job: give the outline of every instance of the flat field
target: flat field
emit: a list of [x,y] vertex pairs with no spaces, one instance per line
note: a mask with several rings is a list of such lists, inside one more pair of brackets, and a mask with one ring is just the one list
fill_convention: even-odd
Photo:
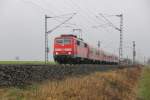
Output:
[[40,84],[36,84],[36,83],[30,86],[22,87],[21,88],[15,87],[4,87],[0,89],[0,100],[135,100],[137,99],[137,95],[138,81],[141,74],[141,68],[130,68],[126,69],[119,69],[114,71],[100,72],[96,72],[88,75],[75,77],[67,77],[63,80],[46,81]]

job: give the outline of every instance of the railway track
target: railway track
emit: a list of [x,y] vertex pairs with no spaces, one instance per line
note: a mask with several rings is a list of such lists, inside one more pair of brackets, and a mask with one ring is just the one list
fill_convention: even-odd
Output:
[[[119,68],[126,68],[126,66],[123,66],[121,67],[117,65],[43,65],[29,64],[13,65],[3,64],[1,65],[0,66],[0,86],[16,86],[29,85],[33,83],[34,82],[41,82],[47,80],[61,80],[65,78],[67,76],[73,76],[84,75],[92,73],[96,71],[104,71],[115,70]],[[132,66],[127,66],[130,67]]]

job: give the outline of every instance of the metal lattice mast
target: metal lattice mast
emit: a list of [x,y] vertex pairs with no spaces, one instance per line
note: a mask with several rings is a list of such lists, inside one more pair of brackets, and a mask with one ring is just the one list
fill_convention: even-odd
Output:
[[136,47],[135,41],[133,41],[133,64],[135,64],[135,60],[136,54],[135,45]]
[[122,15],[118,15],[116,16],[120,17],[120,40],[119,53],[119,63],[121,63],[123,59],[123,15],[121,14]]
[[48,17],[46,14],[45,16],[45,65],[48,61],[48,50],[49,52],[48,47],[48,39],[47,26],[47,19],[52,17]]
[[98,45],[97,43],[98,47],[99,51],[101,46],[101,41],[98,41]]

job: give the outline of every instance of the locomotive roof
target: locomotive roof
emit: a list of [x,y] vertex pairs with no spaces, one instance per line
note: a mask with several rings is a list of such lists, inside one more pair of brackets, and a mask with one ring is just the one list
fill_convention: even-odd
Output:
[[63,35],[59,35],[61,36],[56,38],[67,37],[71,37],[75,38],[80,41],[84,42],[82,38],[78,38],[76,35],[70,34],[61,34]]
[[72,34],[64,34],[60,36],[63,37],[73,37],[77,38],[77,36]]

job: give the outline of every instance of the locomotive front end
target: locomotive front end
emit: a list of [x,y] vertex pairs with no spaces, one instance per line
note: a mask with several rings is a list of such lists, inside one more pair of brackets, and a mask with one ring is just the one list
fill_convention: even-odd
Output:
[[71,62],[71,58],[72,60],[74,55],[75,51],[74,53],[75,49],[74,42],[74,38],[70,36],[60,36],[62,37],[55,38],[54,45],[54,50],[53,54],[54,52],[53,56],[54,54],[54,60],[59,63],[66,63]]

